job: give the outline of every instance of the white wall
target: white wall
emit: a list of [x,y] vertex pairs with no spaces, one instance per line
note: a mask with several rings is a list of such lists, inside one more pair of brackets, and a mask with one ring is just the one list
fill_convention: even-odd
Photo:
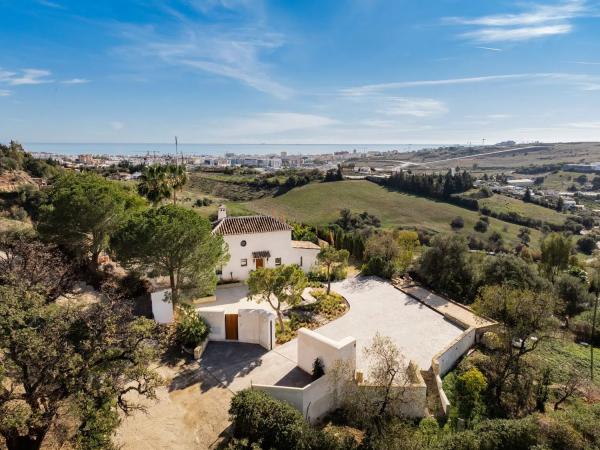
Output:
[[[269,251],[271,256],[264,260],[264,267],[276,267],[275,258],[281,258],[281,265],[296,264],[300,265],[302,255],[302,268],[307,272],[314,263],[318,250],[292,248],[291,231],[277,231],[275,232],[233,235],[227,235],[223,237],[228,246],[230,260],[222,269],[221,279],[226,281],[235,280],[239,281],[247,279],[251,270],[256,270],[256,265],[251,253],[259,251]],[[242,258],[247,260],[247,266],[241,266]],[[241,246],[241,241],[246,241],[246,246]]]
[[208,337],[209,340],[220,341],[225,340],[225,309],[212,309],[210,310],[197,310],[198,314],[205,319],[210,326],[211,331]]
[[442,376],[452,369],[456,363],[475,343],[476,334],[477,330],[474,328],[469,328],[455,339],[455,340],[444,349],[433,357],[432,362],[432,367],[434,371],[434,375],[438,375]]
[[335,408],[335,398],[334,391],[327,376],[323,376],[310,384],[302,388],[270,385],[260,385],[254,384],[251,388],[263,391],[275,398],[289,403],[299,410],[308,421],[314,422]]
[[240,342],[254,343],[263,346],[266,350],[271,350],[275,344],[275,314],[271,312],[261,309],[240,309],[238,312],[238,338]]
[[356,339],[352,337],[347,337],[339,341],[335,341],[309,329],[303,328],[298,330],[297,342],[298,354],[298,367],[308,373],[312,373],[313,368],[313,364],[316,358],[320,358],[323,364],[326,374],[328,368],[333,366],[336,361],[340,360],[348,362],[352,370],[355,370],[356,364]]
[[171,293],[170,289],[163,290],[151,293],[151,299],[153,316],[156,322],[160,324],[164,324],[173,322],[173,305],[170,299],[170,295],[166,295]]
[[292,259],[297,260],[296,264],[300,265],[300,262],[302,262],[301,268],[306,272],[310,272],[311,268],[317,265],[317,256],[320,250],[316,249],[292,248]]

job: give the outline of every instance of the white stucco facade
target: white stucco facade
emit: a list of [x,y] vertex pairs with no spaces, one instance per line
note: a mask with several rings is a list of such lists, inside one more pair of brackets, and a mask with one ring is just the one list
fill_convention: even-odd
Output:
[[[235,226],[225,223],[216,226],[215,231],[221,234],[227,245],[230,258],[227,264],[220,268],[220,278],[224,281],[243,281],[247,279],[251,271],[261,267],[272,268],[282,265],[296,264],[307,272],[314,266],[320,249],[318,245],[308,242],[292,240],[292,231],[288,225],[268,216],[254,216],[234,218],[227,218],[224,207],[219,207],[219,220],[236,222]],[[271,228],[274,222],[280,229],[272,230],[263,225],[264,218]],[[246,233],[245,228],[249,229]]]

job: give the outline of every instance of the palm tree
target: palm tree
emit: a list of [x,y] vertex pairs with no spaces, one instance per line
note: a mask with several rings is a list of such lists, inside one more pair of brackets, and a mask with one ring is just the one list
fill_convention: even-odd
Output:
[[171,196],[171,185],[167,176],[165,167],[156,164],[145,167],[140,178],[140,182],[138,185],[138,192],[152,202],[155,206],[163,200]]
[[188,177],[186,169],[184,165],[175,165],[171,164],[166,167],[166,175],[168,179],[169,184],[172,189],[172,194],[173,204],[176,204],[177,199],[176,195],[178,190],[181,190],[188,181]]

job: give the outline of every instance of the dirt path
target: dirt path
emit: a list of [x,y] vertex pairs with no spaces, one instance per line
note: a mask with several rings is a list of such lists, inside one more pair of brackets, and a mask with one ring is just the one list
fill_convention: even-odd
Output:
[[158,370],[166,380],[166,384],[157,391],[157,400],[144,402],[147,412],[136,412],[129,417],[125,417],[115,436],[115,443],[125,450],[150,449],[168,449],[172,450],[195,449],[211,449],[226,436],[229,425],[228,410],[232,393],[217,382],[214,377],[199,368],[197,363],[191,362],[187,364],[181,363],[173,367],[161,366]]

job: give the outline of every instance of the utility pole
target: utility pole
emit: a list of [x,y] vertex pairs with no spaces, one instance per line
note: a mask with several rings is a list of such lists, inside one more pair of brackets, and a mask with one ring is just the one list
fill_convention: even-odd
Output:
[[595,328],[599,298],[599,291],[598,293],[599,286],[596,286],[595,298],[593,314],[592,320],[592,324],[590,344],[590,378],[592,382],[594,379],[594,346]]
[[176,168],[178,165],[178,158],[177,153],[178,155],[178,139],[176,135],[175,138],[175,152]]

